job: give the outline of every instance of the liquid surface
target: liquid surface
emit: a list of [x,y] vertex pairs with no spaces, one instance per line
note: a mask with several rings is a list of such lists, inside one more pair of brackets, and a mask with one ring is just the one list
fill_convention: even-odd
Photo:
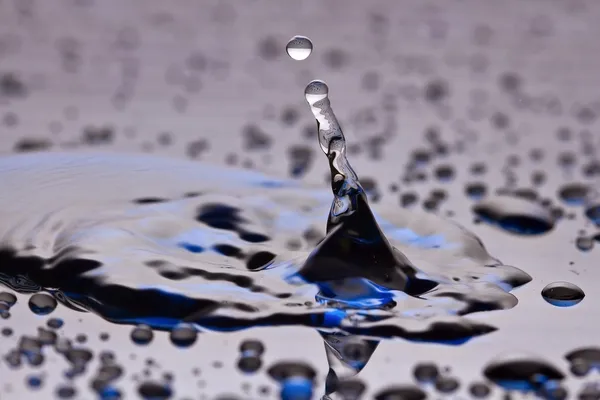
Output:
[[[307,243],[294,252],[284,249],[287,242],[311,227],[319,230],[332,196],[325,191],[252,173],[182,161],[141,156],[85,154],[38,154],[34,164],[28,155],[1,158],[0,167],[7,190],[0,194],[2,205],[2,282],[20,292],[46,291],[67,306],[77,310],[90,310],[113,322],[135,324],[143,323],[157,329],[171,329],[182,321],[196,324],[200,329],[235,330],[259,324],[282,325],[297,324],[381,337],[401,337],[418,340],[462,341],[495,328],[460,317],[471,312],[513,308],[518,300],[508,291],[529,281],[530,277],[519,269],[505,265],[488,254],[478,238],[451,222],[423,212],[396,209],[378,219],[381,229],[406,264],[399,265],[435,287],[413,296],[402,291],[403,280],[397,288],[383,286],[386,274],[346,276],[338,271],[317,271],[319,286],[298,277],[312,249]],[[33,195],[43,184],[47,199]],[[112,187],[111,191],[87,190],[92,187]],[[14,197],[28,200],[15,206]],[[331,234],[320,244],[319,250],[331,239]],[[73,186],[80,190],[65,194]]]

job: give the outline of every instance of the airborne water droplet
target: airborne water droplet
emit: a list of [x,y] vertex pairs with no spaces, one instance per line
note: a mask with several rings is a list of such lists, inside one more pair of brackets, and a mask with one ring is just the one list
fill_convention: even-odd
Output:
[[311,41],[308,37],[302,36],[295,36],[290,39],[286,46],[286,51],[291,58],[297,61],[301,61],[307,59],[310,55],[313,49],[313,45]]
[[584,298],[585,294],[581,288],[569,282],[555,282],[545,286],[541,293],[544,300],[553,305],[559,307],[568,307],[573,306],[581,302]]

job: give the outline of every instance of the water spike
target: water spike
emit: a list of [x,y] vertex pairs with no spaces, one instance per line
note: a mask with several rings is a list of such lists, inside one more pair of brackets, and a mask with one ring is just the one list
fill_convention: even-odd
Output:
[[[328,96],[329,89],[325,81],[315,80],[308,84],[305,90],[305,97],[317,122],[319,144],[329,160],[332,190],[334,195],[327,224],[327,236],[311,254],[299,272],[307,280],[320,283],[322,291],[328,293],[327,297],[339,303],[360,308],[368,304],[375,304],[379,307],[385,306],[390,298],[384,294],[379,300],[364,297],[367,293],[371,295],[378,292],[372,284],[380,285],[386,288],[405,291],[412,294],[420,294],[436,286],[434,282],[415,278],[416,270],[404,255],[392,247],[378,225],[368,203],[366,194],[346,157],[346,144],[344,135],[331,106]],[[357,284],[363,289],[356,290]],[[353,285],[344,284],[353,281]]]

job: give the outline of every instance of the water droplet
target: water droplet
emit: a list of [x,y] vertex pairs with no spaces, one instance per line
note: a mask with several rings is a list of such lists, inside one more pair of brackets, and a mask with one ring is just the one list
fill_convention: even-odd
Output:
[[474,206],[473,210],[484,221],[495,225],[509,232],[524,235],[534,235],[543,234],[554,228],[554,220],[551,211],[536,202],[509,195],[498,195],[493,197],[486,199]]
[[582,251],[589,251],[593,249],[594,245],[594,239],[591,237],[587,237],[581,236],[576,239],[575,243],[577,248]]
[[486,398],[491,392],[491,390],[487,384],[479,382],[475,383],[474,383],[469,386],[469,393],[475,398]]
[[459,386],[459,383],[457,379],[450,377],[446,377],[442,376],[437,378],[435,382],[435,386],[436,390],[442,393],[451,393],[457,390]]
[[311,40],[307,37],[303,36],[295,36],[290,39],[286,46],[286,51],[289,56],[296,61],[300,61],[304,60],[308,58],[312,52],[313,48],[313,44]]
[[572,283],[559,281],[547,285],[542,291],[542,297],[549,303],[558,307],[569,307],[578,304],[584,299],[585,295],[582,289]]
[[484,375],[491,381],[507,390],[533,391],[536,392],[540,390],[551,381],[559,381],[564,379],[564,374],[554,366],[544,360],[534,356],[523,354],[508,354],[498,358],[486,366],[484,370]]
[[32,312],[38,315],[45,315],[49,314],[54,311],[57,306],[57,301],[51,296],[47,294],[43,293],[37,293],[30,297],[29,302],[29,307]]
[[172,343],[178,347],[188,347],[195,343],[197,336],[197,329],[193,325],[185,323],[179,323],[170,333],[170,339]]
[[243,372],[249,374],[254,373],[260,369],[262,365],[262,361],[260,357],[255,355],[242,355],[237,364],[239,369]]
[[261,356],[264,352],[265,349],[263,344],[260,340],[248,339],[250,340],[245,340],[241,343],[239,348],[240,352],[244,355],[252,355]]
[[56,329],[60,329],[64,324],[63,320],[59,318],[51,318],[47,321],[47,325],[49,328]]
[[77,392],[75,388],[71,386],[67,386],[63,385],[57,388],[56,393],[57,396],[62,399],[69,399],[74,398]]
[[586,197],[589,191],[588,186],[578,183],[571,183],[566,185],[565,185],[560,188],[558,194],[561,200],[566,203],[570,205],[579,205],[583,204]]
[[435,382],[439,375],[439,369],[435,364],[431,363],[421,363],[416,365],[413,371],[413,374],[416,380],[420,383],[430,383]]
[[151,328],[147,325],[142,324],[135,327],[131,332],[131,340],[135,343],[141,345],[145,345],[149,343],[153,340],[153,332]]
[[138,393],[143,399],[148,400],[163,400],[170,399],[173,393],[170,387],[166,385],[151,381],[146,381],[139,385],[138,389]]
[[427,396],[425,392],[419,388],[414,386],[398,386],[383,390],[375,395],[375,400],[395,400],[399,399],[406,400],[423,400],[427,398]]
[[471,183],[466,186],[465,191],[466,195],[472,199],[474,200],[478,200],[482,198],[486,195],[487,192],[487,188],[485,184],[480,182],[474,182],[476,183]]
[[15,295],[11,293],[3,291],[4,292],[0,292],[0,303],[2,303],[8,306],[9,307],[11,307],[16,303],[17,299]]
[[40,376],[36,375],[32,375],[28,377],[27,378],[27,384],[30,388],[35,389],[37,389],[41,387],[43,382],[42,378]]

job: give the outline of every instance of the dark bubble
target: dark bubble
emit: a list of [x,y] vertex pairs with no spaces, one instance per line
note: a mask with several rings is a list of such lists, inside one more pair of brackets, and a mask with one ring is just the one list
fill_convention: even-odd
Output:
[[414,192],[408,192],[403,194],[400,197],[400,205],[403,207],[409,207],[417,203],[418,199],[418,195]]
[[270,377],[278,382],[282,382],[290,378],[296,377],[299,378],[304,378],[311,381],[315,379],[316,375],[315,369],[310,365],[300,362],[295,362],[281,361],[270,367],[267,372]]
[[243,128],[242,133],[244,141],[244,146],[246,150],[264,150],[269,148],[272,144],[272,140],[270,136],[265,132],[261,128],[254,124],[248,124]]
[[242,353],[250,353],[259,356],[263,354],[265,349],[264,345],[261,341],[253,339],[247,339],[249,340],[245,340],[240,344],[239,351]]
[[512,72],[505,72],[500,76],[499,81],[500,87],[504,90],[508,92],[513,92],[520,91],[522,85],[522,81],[521,77],[517,74]]
[[569,307],[579,303],[585,298],[585,294],[581,288],[571,283],[562,281],[560,282],[556,282],[549,284],[542,290],[541,295],[548,303],[558,307]]
[[487,384],[481,382],[477,382],[472,384],[469,386],[469,393],[475,398],[486,398],[491,392],[491,390]]
[[583,164],[582,171],[583,175],[589,178],[600,176],[600,162],[595,160],[591,161],[590,161],[584,165]]
[[418,382],[423,383],[432,383],[438,378],[439,374],[439,369],[435,364],[431,363],[419,363],[414,367],[413,371],[413,375]]
[[55,329],[59,329],[64,325],[64,321],[62,319],[58,318],[50,318],[47,322],[47,326],[50,328]]
[[45,315],[49,314],[55,310],[57,306],[57,301],[51,296],[47,294],[43,293],[37,293],[30,297],[29,302],[29,307],[32,312],[38,315]]
[[290,160],[290,176],[297,178],[302,177],[307,171],[310,167],[314,158],[314,151],[312,147],[303,145],[295,145],[288,148],[288,153]]
[[484,183],[480,182],[475,182],[473,183],[469,183],[465,188],[465,192],[468,197],[474,200],[478,200],[485,196],[487,193],[487,187]]
[[452,166],[448,165],[440,165],[435,169],[434,173],[437,179],[444,182],[449,181],[453,179],[455,174],[454,169]]
[[600,226],[600,204],[593,204],[585,208],[585,214],[587,218],[597,225]]
[[487,169],[485,164],[481,163],[473,163],[470,168],[470,172],[474,175],[481,175],[487,172]]
[[75,397],[77,393],[76,389],[72,386],[71,386],[62,385],[57,388],[56,393],[57,397],[61,398],[62,399],[70,399]]
[[260,357],[252,355],[242,356],[239,360],[237,365],[240,370],[245,373],[249,374],[254,373],[260,369],[262,365],[262,361]]
[[2,336],[7,337],[8,337],[12,336],[13,332],[13,329],[9,327],[3,327],[1,331]]
[[534,171],[531,176],[531,182],[536,186],[540,186],[544,183],[546,179],[546,175],[544,172],[540,171]]
[[441,376],[437,378],[435,382],[435,386],[436,390],[442,393],[451,393],[455,391],[459,388],[459,383],[457,379],[450,377]]
[[17,298],[14,294],[9,292],[3,291],[4,292],[0,292],[0,303],[4,303],[5,304],[9,307],[11,307],[17,302]]
[[442,101],[449,96],[449,88],[447,82],[442,80],[433,80],[427,83],[424,90],[424,96],[426,100],[432,103],[437,103]]
[[28,386],[33,389],[37,389],[41,387],[43,383],[42,377],[41,377],[37,375],[31,375],[26,378],[26,381]]
[[178,347],[188,347],[195,343],[197,339],[197,329],[193,325],[185,323],[181,323],[174,328],[170,333],[170,339],[172,343]]
[[500,130],[502,130],[508,128],[510,124],[510,120],[507,114],[506,114],[502,112],[494,112],[496,113],[492,114],[491,119],[492,126]]
[[594,239],[591,237],[581,236],[576,238],[575,243],[577,248],[582,251],[589,251],[593,249],[594,245]]
[[258,251],[249,257],[246,262],[246,267],[250,270],[257,270],[261,269],[271,263],[277,255],[267,251]]
[[47,150],[52,147],[52,142],[47,139],[41,138],[24,138],[17,141],[14,146],[13,151],[18,153],[31,152],[42,151]]
[[153,332],[150,326],[144,325],[137,325],[131,332],[131,340],[135,343],[141,345],[145,345],[149,343],[153,340]]
[[558,381],[564,379],[564,374],[555,366],[541,359],[525,355],[515,355],[511,356],[505,356],[497,360],[490,363],[484,370],[484,376],[496,384],[508,390],[538,391],[542,385],[552,381]]
[[75,341],[79,343],[83,343],[87,342],[87,335],[83,334],[79,334],[75,336]]
[[426,392],[415,386],[406,386],[397,386],[382,390],[375,395],[375,400],[423,400],[427,398]]
[[143,399],[150,400],[163,400],[170,399],[173,393],[170,387],[166,385],[151,381],[147,381],[142,383],[138,387],[138,393]]

